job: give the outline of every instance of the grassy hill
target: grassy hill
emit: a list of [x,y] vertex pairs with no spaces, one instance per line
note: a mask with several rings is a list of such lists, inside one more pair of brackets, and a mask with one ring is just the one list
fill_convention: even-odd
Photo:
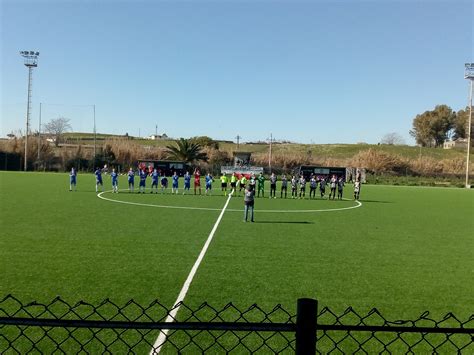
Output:
[[[397,155],[404,158],[415,159],[422,157],[427,157],[438,160],[465,157],[465,150],[453,149],[432,148],[403,145],[353,144],[310,144],[288,143],[274,143],[272,147],[272,154],[278,154],[299,155],[303,154],[310,155],[314,157],[331,157],[335,159],[350,159],[358,153],[365,150],[372,149],[390,154]],[[91,144],[95,138],[92,133],[71,132],[64,135],[69,143],[86,144]],[[174,139],[167,139],[151,140],[130,136],[129,139],[136,143],[146,146],[161,147],[165,147],[173,143]],[[256,143],[241,143],[238,150],[255,153],[269,153],[269,145]],[[237,151],[237,144],[233,143],[218,141],[220,150],[230,152]],[[96,138],[101,141],[108,139],[124,139],[124,136],[98,133]],[[474,154],[471,154],[471,159],[474,159]]]

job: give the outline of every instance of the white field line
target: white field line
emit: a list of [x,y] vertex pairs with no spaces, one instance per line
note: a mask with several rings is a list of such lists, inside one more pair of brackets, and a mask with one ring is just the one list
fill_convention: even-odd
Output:
[[[112,202],[133,205],[139,206],[160,208],[177,209],[195,210],[214,211],[220,211],[220,209],[216,208],[194,207],[180,206],[160,205],[141,203],[124,201],[120,200],[111,199],[103,196],[104,193],[109,193],[113,190],[108,190],[99,193],[97,195],[100,199]],[[362,203],[359,201],[353,201],[357,204],[354,206],[330,209],[319,209],[297,210],[256,210],[256,212],[261,213],[308,213],[329,212],[333,212],[353,209],[361,207]],[[228,212],[242,212],[242,210],[238,209],[227,209]],[[342,200],[348,201],[352,201],[352,200],[345,198]]]
[[[195,275],[200,264],[203,259],[210,244],[218,227],[231,198],[231,195],[229,195],[226,202],[203,247],[187,278],[174,304],[173,308],[167,317],[165,321],[166,323],[170,323],[174,322],[177,313],[181,305],[180,303],[183,301],[189,289],[191,283]],[[166,340],[169,329],[165,330],[161,330],[160,334],[155,342],[150,354],[159,354]]]

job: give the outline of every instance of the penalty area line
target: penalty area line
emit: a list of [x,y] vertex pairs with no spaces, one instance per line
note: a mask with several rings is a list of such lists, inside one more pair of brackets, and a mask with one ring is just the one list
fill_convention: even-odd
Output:
[[[176,316],[183,301],[189,289],[191,283],[206,253],[209,246],[220,223],[226,209],[229,203],[231,198],[231,194],[230,194],[215,223],[202,249],[189,274],[177,298],[171,311],[166,318],[165,323],[170,323],[175,322]],[[154,343],[153,347],[150,352],[150,355],[154,355],[159,354],[167,339],[169,329],[163,329],[165,330],[160,330],[160,334]]]

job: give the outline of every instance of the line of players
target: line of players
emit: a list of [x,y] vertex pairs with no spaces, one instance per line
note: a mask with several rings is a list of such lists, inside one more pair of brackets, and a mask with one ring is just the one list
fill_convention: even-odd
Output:
[[[285,174],[280,177],[281,183],[280,198],[287,198],[288,183],[291,188],[291,198],[305,199],[307,182],[309,187],[309,198],[312,199],[316,198],[316,192],[319,186],[320,197],[324,199],[326,192],[326,186],[329,185],[330,192],[328,199],[335,199],[337,189],[337,198],[342,199],[345,183],[343,177],[337,177],[334,175],[327,177],[317,176],[312,174],[308,182],[303,174],[297,177],[294,174],[289,182]],[[151,189],[150,193],[158,193],[159,186],[164,194],[168,187],[169,181],[165,173],[162,177],[159,171],[151,168],[147,169],[142,167],[136,173],[131,167],[127,174],[129,193],[133,193],[135,189],[135,176],[138,175],[139,181],[139,189],[137,193],[145,193],[146,183],[147,178],[151,176]],[[257,178],[253,173],[249,179],[244,175],[238,176],[234,172],[230,178],[230,187],[232,193],[237,192],[238,197],[243,190],[244,192],[247,182],[254,187],[258,197],[265,197],[265,192],[264,185],[266,180],[261,172]],[[96,180],[96,193],[103,187],[102,173],[107,171],[106,164],[103,169],[97,167],[94,173]],[[197,167],[194,172],[194,194],[201,194],[201,175],[200,171]],[[277,177],[273,172],[269,178],[270,184],[270,194],[269,198],[276,198]],[[212,185],[215,179],[209,172],[205,177],[205,195],[212,194]],[[118,179],[119,175],[114,168],[110,175],[112,183],[112,189],[113,193],[118,193]],[[172,184],[171,193],[178,194],[179,186],[179,177],[176,171],[171,177]],[[187,171],[184,176],[184,189],[183,194],[190,193],[191,183],[192,176]],[[222,193],[226,196],[229,179],[224,173],[220,177]],[[77,173],[73,167],[70,174],[70,191],[76,190],[76,181]],[[354,184],[354,199],[358,201],[360,194],[360,179],[358,176]]]
[[[337,177],[334,175],[330,177],[317,176],[312,173],[308,182],[303,174],[299,176],[293,175],[290,182],[284,173],[280,178],[281,182],[280,198],[287,198],[288,183],[291,188],[291,198],[304,199],[306,194],[306,184],[308,183],[309,187],[309,199],[315,199],[317,190],[319,188],[321,198],[324,198],[326,193],[326,186],[329,186],[330,191],[328,199],[336,199],[336,188],[337,190],[337,198],[342,200],[345,183],[343,177]],[[264,198],[265,190],[264,188],[265,178],[261,172],[257,178],[252,176],[249,183],[255,185],[255,180],[256,180],[257,190],[257,197],[260,197],[260,193]],[[277,177],[273,172],[269,178],[270,182],[270,198],[276,198]],[[360,193],[360,180],[358,177],[354,184],[354,199],[358,200]]]

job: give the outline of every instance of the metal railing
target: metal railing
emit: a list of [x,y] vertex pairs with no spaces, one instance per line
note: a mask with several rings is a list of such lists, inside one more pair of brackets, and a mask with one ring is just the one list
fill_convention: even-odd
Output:
[[[31,302],[25,304],[11,294],[0,300],[0,353],[171,353],[294,353],[298,354],[333,353],[474,353],[474,314],[464,321],[449,313],[440,320],[431,319],[427,311],[414,320],[389,321],[375,308],[363,315],[350,308],[338,314],[325,307],[318,311],[318,301],[310,299],[298,299],[296,315],[278,305],[267,311],[255,304],[243,310],[230,303],[220,308],[213,307],[207,303],[192,307],[182,303],[170,308],[156,300],[146,305],[131,300],[121,305],[108,299],[94,304],[81,301],[72,305],[58,297],[47,303]],[[181,308],[173,323],[164,321],[175,306]],[[166,330],[167,334],[162,343],[157,343],[158,336]]]

